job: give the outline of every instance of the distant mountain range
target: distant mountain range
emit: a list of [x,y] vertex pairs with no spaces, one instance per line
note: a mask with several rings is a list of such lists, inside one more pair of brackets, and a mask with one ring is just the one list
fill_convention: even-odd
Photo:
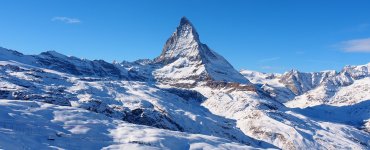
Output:
[[223,57],[201,42],[199,35],[193,25],[187,18],[183,17],[175,31],[165,44],[161,54],[153,60],[143,59],[133,62],[109,63],[102,60],[88,60],[49,51],[36,55],[25,55],[17,51],[0,48],[0,140],[0,149],[45,149],[54,148],[71,149],[75,148],[84,149],[236,149],[267,149],[370,149],[370,64],[358,66],[346,66],[340,72],[328,71],[305,73],[294,70],[281,74],[264,73],[246,70],[238,71]]

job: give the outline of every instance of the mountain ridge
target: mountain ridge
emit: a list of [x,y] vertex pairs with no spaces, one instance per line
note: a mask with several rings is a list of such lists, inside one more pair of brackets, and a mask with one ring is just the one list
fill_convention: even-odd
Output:
[[[228,61],[218,54],[210,49],[207,45],[200,42],[199,35],[191,22],[187,18],[183,17],[180,21],[179,25],[176,30],[166,42],[163,48],[161,55],[154,59],[155,62],[163,64],[163,67],[154,71],[154,76],[159,80],[163,80],[167,82],[173,82],[168,80],[176,79],[175,83],[176,82],[182,82],[187,79],[188,84],[193,84],[200,81],[213,81],[230,82],[246,84],[250,84],[250,82],[246,79],[237,71],[233,67]],[[189,83],[191,79],[192,83]]]
[[[58,105],[65,109],[76,111],[86,110],[82,118],[86,120],[95,120],[93,113],[102,114],[114,120],[102,123],[120,122],[150,126],[152,132],[156,132],[155,137],[150,137],[154,144],[150,144],[150,140],[136,141],[115,141],[117,145],[126,144],[140,148],[147,146],[162,148],[170,145],[156,145],[171,139],[169,133],[175,134],[173,138],[193,142],[182,146],[196,150],[196,143],[190,138],[183,138],[179,135],[193,136],[197,134],[208,135],[201,139],[199,143],[208,144],[210,136],[217,137],[216,141],[219,146],[214,148],[223,149],[222,145],[232,145],[236,147],[240,145],[249,145],[242,148],[303,149],[369,149],[370,99],[368,92],[370,88],[369,64],[360,66],[347,66],[340,72],[327,71],[310,73],[305,73],[294,70],[283,74],[268,74],[250,71],[236,71],[226,60],[200,41],[198,33],[188,19],[182,18],[176,30],[166,43],[160,56],[152,60],[144,59],[133,62],[126,61],[109,63],[102,60],[89,60],[61,54],[54,51],[44,52],[38,55],[25,55],[16,51],[0,48],[0,107],[7,108],[7,112],[18,112],[19,107],[29,107],[24,101],[34,101],[41,106]],[[89,127],[79,124],[70,126],[63,131],[75,136],[75,132]],[[114,129],[115,137],[127,137],[129,133],[124,128]],[[9,133],[9,126],[4,127],[0,125],[0,136],[7,138]],[[47,144],[60,148],[66,148],[65,145]],[[167,134],[164,141],[158,135]],[[55,143],[63,141],[63,139],[55,138]],[[27,115],[27,120],[37,116]],[[80,135],[91,136],[87,132]],[[17,145],[17,141],[7,139]],[[179,132],[186,132],[186,134],[176,134]],[[52,106],[51,111],[58,107]],[[29,110],[23,110],[30,115]],[[144,131],[149,132],[145,126]],[[10,114],[4,114],[9,118]]]

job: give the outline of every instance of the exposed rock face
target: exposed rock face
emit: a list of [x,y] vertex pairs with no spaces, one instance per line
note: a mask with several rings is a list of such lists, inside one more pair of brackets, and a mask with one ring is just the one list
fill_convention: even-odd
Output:
[[369,85],[370,69],[370,63],[365,65],[353,66],[345,66],[339,73],[333,70],[329,71],[313,72],[308,73],[292,70],[283,74],[269,74],[245,70],[241,71],[243,75],[257,85],[257,88],[261,90],[264,93],[286,105],[292,107],[305,107],[323,104],[342,105],[350,105],[368,100],[370,98],[367,93]]
[[294,94],[299,95],[312,89],[316,87],[326,81],[327,81],[327,79],[332,77],[336,75],[336,72],[334,71],[315,72],[311,73],[303,73],[296,70],[292,70],[284,74],[280,77],[280,82],[281,82],[287,86]]
[[[71,56],[67,56],[53,51],[42,52],[41,54],[37,55],[24,55],[21,53],[11,50],[1,48],[0,55],[0,60],[7,60],[11,59],[11,60],[34,66],[42,67],[74,75],[80,76],[97,77],[102,78],[100,77],[119,79],[130,79],[130,72],[124,69],[120,66],[116,64],[109,63],[105,61],[101,60],[92,60],[94,61],[79,58]],[[133,77],[129,80],[134,79]]]
[[221,56],[212,50],[206,45],[200,42],[199,36],[191,22],[187,18],[183,17],[181,20],[179,25],[175,31],[165,44],[161,55],[154,60],[155,63],[163,64],[163,66],[153,72],[154,77],[160,82],[172,85],[184,87],[192,87],[201,81],[212,81],[235,82],[243,84],[249,84],[251,83],[237,71]]
[[39,55],[36,56],[37,62],[39,65],[55,70],[68,73],[75,75],[82,75],[89,76],[104,77],[115,78],[120,79],[127,78],[127,72],[122,72],[118,67],[113,64],[106,62],[102,60],[92,60],[94,61],[85,60],[74,57],[68,57],[64,55],[58,53],[54,51],[47,51],[49,52],[44,52]]
[[[24,55],[15,51],[0,48],[0,99],[23,100],[44,102],[59,105],[81,108],[113,118],[122,120],[132,123],[170,130],[216,136],[228,139],[240,143],[265,148],[298,149],[369,149],[368,138],[369,140],[370,93],[369,64],[361,66],[347,66],[341,72],[329,71],[310,73],[305,73],[293,71],[283,74],[270,74],[247,71],[241,71],[245,78],[239,73],[222,57],[200,42],[199,36],[194,27],[186,18],[182,18],[179,26],[166,43],[160,56],[153,60],[144,59],[133,62],[109,63],[99,60],[92,61],[63,55],[52,51],[42,53],[38,55]],[[155,132],[166,130],[150,129]],[[9,118],[10,114],[2,113]],[[180,143],[185,145],[189,148],[187,143]],[[134,143],[143,143],[135,140]]]
[[[181,57],[188,57],[192,59],[192,60],[196,60],[200,61],[201,58],[199,54],[200,50],[197,49],[201,44],[199,40],[199,36],[196,30],[191,23],[187,18],[183,17],[181,20],[179,25],[176,30],[169,39],[168,39],[163,48],[161,55],[154,60],[157,62],[161,62],[165,64],[167,64],[171,63],[177,59]],[[190,52],[194,51],[194,53]]]
[[246,85],[246,84],[235,83],[231,82],[217,81],[210,81],[205,84],[205,85],[211,88],[216,89],[229,89],[229,93],[231,91],[237,90],[242,91],[250,91],[257,92],[257,90],[255,86],[251,84]]
[[313,72],[309,73],[305,73],[293,70],[284,74],[280,77],[280,81],[288,87],[292,91],[297,95],[300,95],[321,85],[330,86],[347,86],[352,84],[356,80],[362,79],[369,76],[370,68],[368,63],[367,65],[353,66],[347,66],[343,68],[341,72],[331,71]]

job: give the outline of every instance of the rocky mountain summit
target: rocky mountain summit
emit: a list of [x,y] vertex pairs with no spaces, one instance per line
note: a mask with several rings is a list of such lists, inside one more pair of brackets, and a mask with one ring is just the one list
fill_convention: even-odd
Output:
[[195,28],[187,18],[183,17],[181,20],[179,25],[176,30],[167,41],[163,48],[161,55],[154,59],[154,62],[162,64],[164,66],[152,72],[156,78],[156,79],[167,84],[175,84],[178,86],[194,87],[199,82],[223,82],[227,83],[231,82],[245,84],[247,85],[251,83],[232,67],[232,65],[220,55],[210,49],[207,45],[200,42],[199,36]]
[[[236,71],[228,61],[200,41],[199,35],[194,26],[187,18],[183,17],[175,31],[167,41],[160,55],[153,60],[143,59],[132,62],[125,61],[109,63],[102,60],[87,60],[61,54],[54,51],[44,52],[38,55],[25,55],[14,50],[0,48],[0,119],[0,133],[0,149],[17,149],[16,145],[20,145],[24,148],[45,148],[50,147],[68,149],[72,149],[77,146],[69,143],[77,143],[89,145],[93,148],[171,149],[175,148],[186,149],[252,149],[256,148],[287,149],[370,149],[370,139],[370,87],[369,64],[358,66],[347,66],[341,71],[328,71],[305,73],[295,70],[282,74],[270,74],[246,70]],[[34,141],[42,141],[37,145],[26,147]],[[25,137],[14,141],[14,135]],[[34,134],[34,131],[46,131],[41,133]],[[92,137],[103,137],[96,140]]]
[[[369,71],[370,67],[368,63],[367,65],[351,66],[346,66],[339,72],[332,70],[326,71],[305,73],[296,70],[292,70],[283,74],[268,74],[245,70],[240,71],[246,78],[250,79],[254,83],[259,85],[263,91],[275,99],[288,105],[304,107],[322,104],[326,104],[349,105],[369,99],[366,95],[360,93],[367,91],[367,81],[370,76]],[[359,91],[348,91],[346,95],[337,96],[339,95],[343,89],[352,89],[354,85]],[[364,96],[357,97],[361,95]]]

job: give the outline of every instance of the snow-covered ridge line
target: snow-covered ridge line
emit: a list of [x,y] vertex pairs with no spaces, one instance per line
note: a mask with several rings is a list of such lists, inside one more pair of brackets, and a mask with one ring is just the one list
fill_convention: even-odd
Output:
[[[91,147],[105,148],[164,149],[179,146],[184,149],[202,148],[217,149],[239,149],[234,143],[222,142],[223,138],[240,144],[242,149],[251,147],[264,148],[277,148],[290,150],[311,149],[370,149],[369,119],[370,113],[369,92],[370,88],[369,65],[359,66],[349,66],[338,73],[331,71],[312,73],[303,73],[293,70],[284,74],[269,74],[247,71],[238,72],[221,56],[202,43],[192,23],[187,18],[182,18],[177,29],[167,42],[160,56],[154,60],[140,60],[133,62],[109,63],[97,60],[93,61],[65,56],[55,52],[46,52],[39,55],[24,55],[18,52],[0,49],[0,109],[2,99],[12,106],[0,110],[0,115],[6,116],[4,120],[14,119],[19,120],[46,116],[46,124],[53,127],[43,129],[47,134],[49,129],[63,132],[69,135],[53,134],[63,137],[60,141],[56,137],[54,143],[62,142],[67,137],[79,137],[71,134],[86,135],[91,140],[95,140],[89,137],[105,137],[98,143],[91,141]],[[131,132],[143,134],[131,140]],[[43,112],[51,112],[58,117],[53,118]],[[31,141],[40,138],[27,134]],[[26,101],[38,104],[22,106]],[[89,126],[98,122],[98,129]],[[192,141],[193,134],[201,140]],[[5,128],[4,137],[11,133]],[[143,128],[128,123],[141,124]],[[17,142],[15,137],[8,142]],[[3,130],[0,126],[0,137]],[[126,128],[120,131],[116,128]],[[11,103],[8,99],[16,100]],[[208,138],[201,138],[206,134]],[[167,130],[183,132],[171,132]],[[2,145],[0,140],[0,150]]]
[[261,141],[255,140],[245,135],[237,128],[233,124],[234,120],[229,119],[214,115],[198,104],[205,99],[202,95],[196,96],[191,94],[198,94],[192,91],[183,89],[170,90],[158,88],[146,82],[113,80],[105,79],[80,77],[47,69],[42,69],[16,62],[0,61],[0,98],[19,100],[29,100],[45,102],[65,106],[69,106],[82,108],[114,118],[137,124],[147,125],[159,128],[185,132],[217,136],[227,138],[236,142],[258,146]]
[[72,56],[67,56],[59,53],[55,51],[49,51],[43,52],[38,55],[25,55],[17,51],[3,48],[0,48],[0,61],[14,61],[33,66],[48,69],[66,73],[82,77],[105,78],[115,79],[120,80],[127,80],[146,81],[150,80],[150,76],[145,74],[147,72],[141,73],[136,72],[140,69],[131,69],[135,66],[143,66],[139,62],[135,62],[109,63],[103,60],[94,60],[82,59]]
[[164,66],[154,70],[153,75],[159,82],[163,82],[166,84],[173,84],[174,86],[193,87],[199,82],[206,82],[210,81],[223,82],[230,82],[244,84],[249,84],[251,83],[237,71],[233,67],[227,60],[208,47],[207,45],[200,42],[199,36],[193,25],[187,18],[183,17],[181,20],[179,25],[176,30],[167,41],[162,51],[161,55],[154,59],[155,62],[163,65]]
[[[259,85],[259,88],[265,92],[272,97],[283,103],[288,102],[290,107],[294,106],[294,105],[302,107],[303,106],[309,106],[326,103],[333,103],[334,100],[330,100],[335,97],[336,92],[340,91],[340,90],[357,82],[357,84],[362,83],[358,80],[368,81],[366,80],[362,80],[370,77],[370,63],[366,64],[357,66],[346,66],[339,72],[332,70],[316,72],[300,72],[296,70],[292,70],[283,74],[263,73],[258,72],[254,71],[242,70],[241,72],[243,75],[254,83]],[[346,101],[335,101],[340,105],[346,104]],[[358,100],[351,99],[353,104],[355,100],[359,102],[367,99],[356,99]],[[299,99],[299,105],[297,101],[293,103],[288,101],[295,101]]]

